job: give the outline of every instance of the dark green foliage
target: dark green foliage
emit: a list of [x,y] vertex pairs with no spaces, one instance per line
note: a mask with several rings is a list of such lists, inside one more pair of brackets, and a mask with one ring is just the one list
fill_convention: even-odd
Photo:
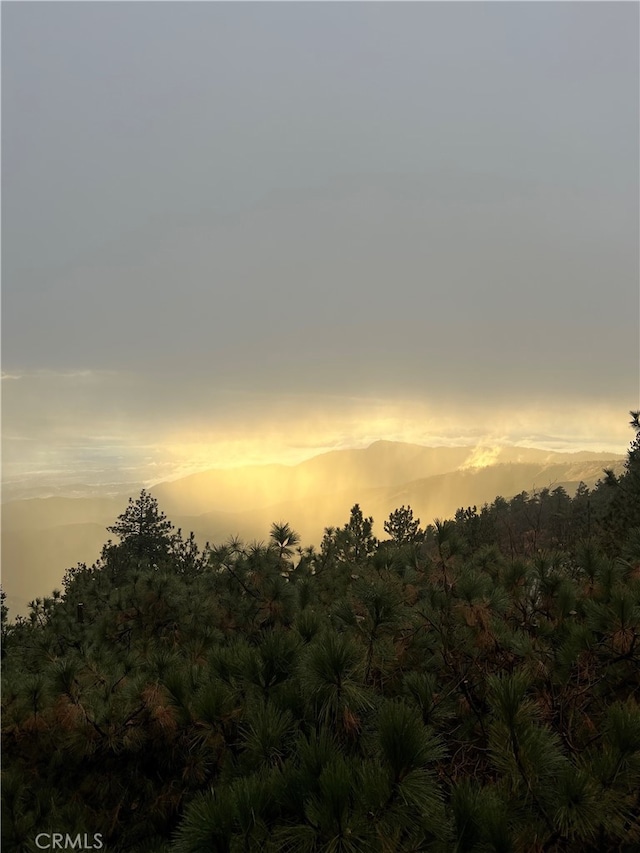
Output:
[[64,592],[31,602],[29,616],[11,625],[3,608],[3,850],[32,852],[37,831],[101,832],[107,849],[137,853],[235,851],[382,853],[408,851],[607,853],[640,850],[640,531],[637,436],[623,476],[570,496],[559,488],[458,511],[454,520],[437,520],[421,534],[409,508],[396,510],[384,527],[391,540],[378,544],[358,504],[343,528],[327,528],[320,550],[299,547],[299,538],[286,522],[272,525],[268,545],[231,540],[200,553],[192,537],[184,541],[144,491],[110,529],[121,542],[107,545],[95,566],[78,566],[65,576]]
[[107,528],[109,532],[113,533],[121,540],[118,555],[125,559],[133,557],[138,560],[145,560],[152,564],[163,561],[168,557],[173,539],[173,526],[160,511],[156,500],[143,489],[136,501],[130,498],[127,509],[118,519],[114,525]]
[[404,505],[399,509],[394,510],[390,515],[388,520],[384,522],[384,529],[394,543],[400,545],[415,541],[423,536],[423,534],[419,527],[420,519],[414,519],[411,507],[404,508]]

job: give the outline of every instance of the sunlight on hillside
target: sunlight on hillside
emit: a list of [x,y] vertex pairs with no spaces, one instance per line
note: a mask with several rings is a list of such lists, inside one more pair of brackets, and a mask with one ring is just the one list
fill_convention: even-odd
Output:
[[[3,416],[3,501],[24,497],[90,492],[116,494],[129,484],[149,486],[208,470],[275,464],[291,466],[332,450],[361,449],[381,440],[433,447],[482,448],[462,458],[455,466],[478,471],[503,459],[497,448],[525,447],[567,452],[585,450],[624,454],[627,447],[626,402],[603,401],[596,410],[584,400],[514,400],[491,404],[478,399],[447,399],[411,400],[396,396],[381,397],[299,393],[272,396],[239,391],[202,397],[201,389],[187,383],[186,397],[193,400],[193,410],[187,413],[168,406],[159,411],[144,402],[142,377],[92,374],[91,381],[71,374],[24,375],[8,385]],[[259,494],[262,502],[271,502],[269,481],[264,477]],[[115,409],[109,402],[120,388],[123,397]],[[346,479],[347,470],[337,471],[329,488],[336,488],[336,478]],[[243,486],[239,486],[233,501],[239,501]]]
[[587,450],[623,454],[628,446],[627,428],[618,406],[603,405],[597,412],[585,404],[563,405],[556,403],[526,407],[522,405],[483,407],[477,404],[464,407],[458,403],[442,404],[401,401],[388,402],[372,399],[333,398],[322,405],[293,400],[287,401],[276,412],[266,409],[263,416],[216,430],[200,427],[171,431],[161,445],[166,461],[171,460],[176,468],[172,478],[208,469],[272,464],[295,465],[306,459],[332,450],[364,448],[379,440],[399,442],[432,447],[473,446],[477,448],[461,467],[479,469],[500,462],[500,447],[524,446],[563,452]]

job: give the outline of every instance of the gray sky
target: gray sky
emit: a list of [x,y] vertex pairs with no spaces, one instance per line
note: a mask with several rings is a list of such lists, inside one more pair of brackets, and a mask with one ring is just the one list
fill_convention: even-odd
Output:
[[[67,468],[86,445],[104,454],[105,442],[179,446],[188,432],[192,445],[269,431],[321,447],[390,435],[426,440],[482,435],[511,440],[576,432],[577,442],[627,445],[626,410],[638,405],[639,274],[638,269],[638,4],[630,3],[4,3],[2,7],[2,348],[4,384],[5,460],[37,467],[55,447]],[[308,438],[308,424],[330,411],[337,417]]]

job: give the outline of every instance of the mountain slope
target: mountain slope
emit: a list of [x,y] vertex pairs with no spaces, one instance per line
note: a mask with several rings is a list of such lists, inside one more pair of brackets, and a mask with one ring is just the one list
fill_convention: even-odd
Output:
[[[606,466],[621,472],[624,457],[593,453],[561,454],[529,448],[430,448],[396,442],[378,441],[366,449],[331,451],[294,466],[274,465],[208,471],[156,486],[150,491],[158,499],[161,510],[186,534],[193,529],[199,544],[222,542],[233,534],[247,540],[267,540],[272,521],[286,521],[301,534],[303,544],[318,544],[326,526],[340,526],[348,520],[350,507],[359,502],[365,514],[374,516],[376,535],[383,536],[383,522],[397,506],[410,505],[424,527],[436,517],[452,516],[458,507],[490,502],[499,494],[507,498],[520,492],[562,485],[572,494],[581,480],[592,488]],[[110,534],[106,530],[127,507],[126,496],[99,498],[46,498],[3,503],[2,532],[3,584],[12,616],[26,612],[26,601],[60,586],[64,570],[80,561],[93,563]]]
[[465,447],[427,447],[399,442],[378,441],[366,448],[330,451],[293,466],[270,465],[224,470],[209,470],[155,486],[150,490],[167,514],[183,513],[197,515],[212,511],[238,512],[350,490],[359,495],[366,489],[396,486],[419,479],[467,469],[472,470],[498,464],[525,464],[538,465],[592,463],[600,466],[597,480],[603,466],[623,460],[613,454],[599,454],[591,452],[559,453],[529,448],[509,447],[501,448]]

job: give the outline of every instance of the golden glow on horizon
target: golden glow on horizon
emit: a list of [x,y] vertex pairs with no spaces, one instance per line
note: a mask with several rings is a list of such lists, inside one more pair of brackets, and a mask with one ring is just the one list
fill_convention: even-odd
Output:
[[243,423],[230,430],[191,429],[168,434],[161,445],[180,470],[176,476],[209,468],[233,468],[249,465],[280,464],[293,465],[330,450],[363,448],[380,439],[429,446],[468,446],[476,448],[462,467],[480,469],[499,461],[500,447],[518,446],[565,452],[586,450],[606,453],[625,454],[631,439],[630,430],[617,409],[555,406],[508,409],[491,407],[481,411],[475,406],[466,413],[458,407],[440,407],[412,404],[388,404],[363,400],[310,412],[305,418],[296,417],[294,411],[284,413],[286,418],[271,417]]
[[[83,378],[79,389],[77,377],[24,377],[8,384],[12,389],[3,418],[3,477],[6,482],[42,479],[96,483],[98,474],[103,482],[143,482],[149,485],[211,468],[231,468],[278,463],[290,466],[330,450],[367,447],[379,439],[420,445],[476,448],[464,466],[479,469],[499,459],[494,448],[516,446],[562,451],[590,450],[605,453],[625,454],[632,436],[627,422],[630,405],[572,400],[522,399],[496,402],[456,397],[419,402],[390,397],[386,399],[294,392],[287,395],[241,392],[212,394],[203,401],[200,387],[187,386],[181,408],[147,408],[134,377],[123,383],[118,376],[93,376],[92,396],[85,398],[87,382]],[[117,407],[108,403],[119,387],[127,391]]]

